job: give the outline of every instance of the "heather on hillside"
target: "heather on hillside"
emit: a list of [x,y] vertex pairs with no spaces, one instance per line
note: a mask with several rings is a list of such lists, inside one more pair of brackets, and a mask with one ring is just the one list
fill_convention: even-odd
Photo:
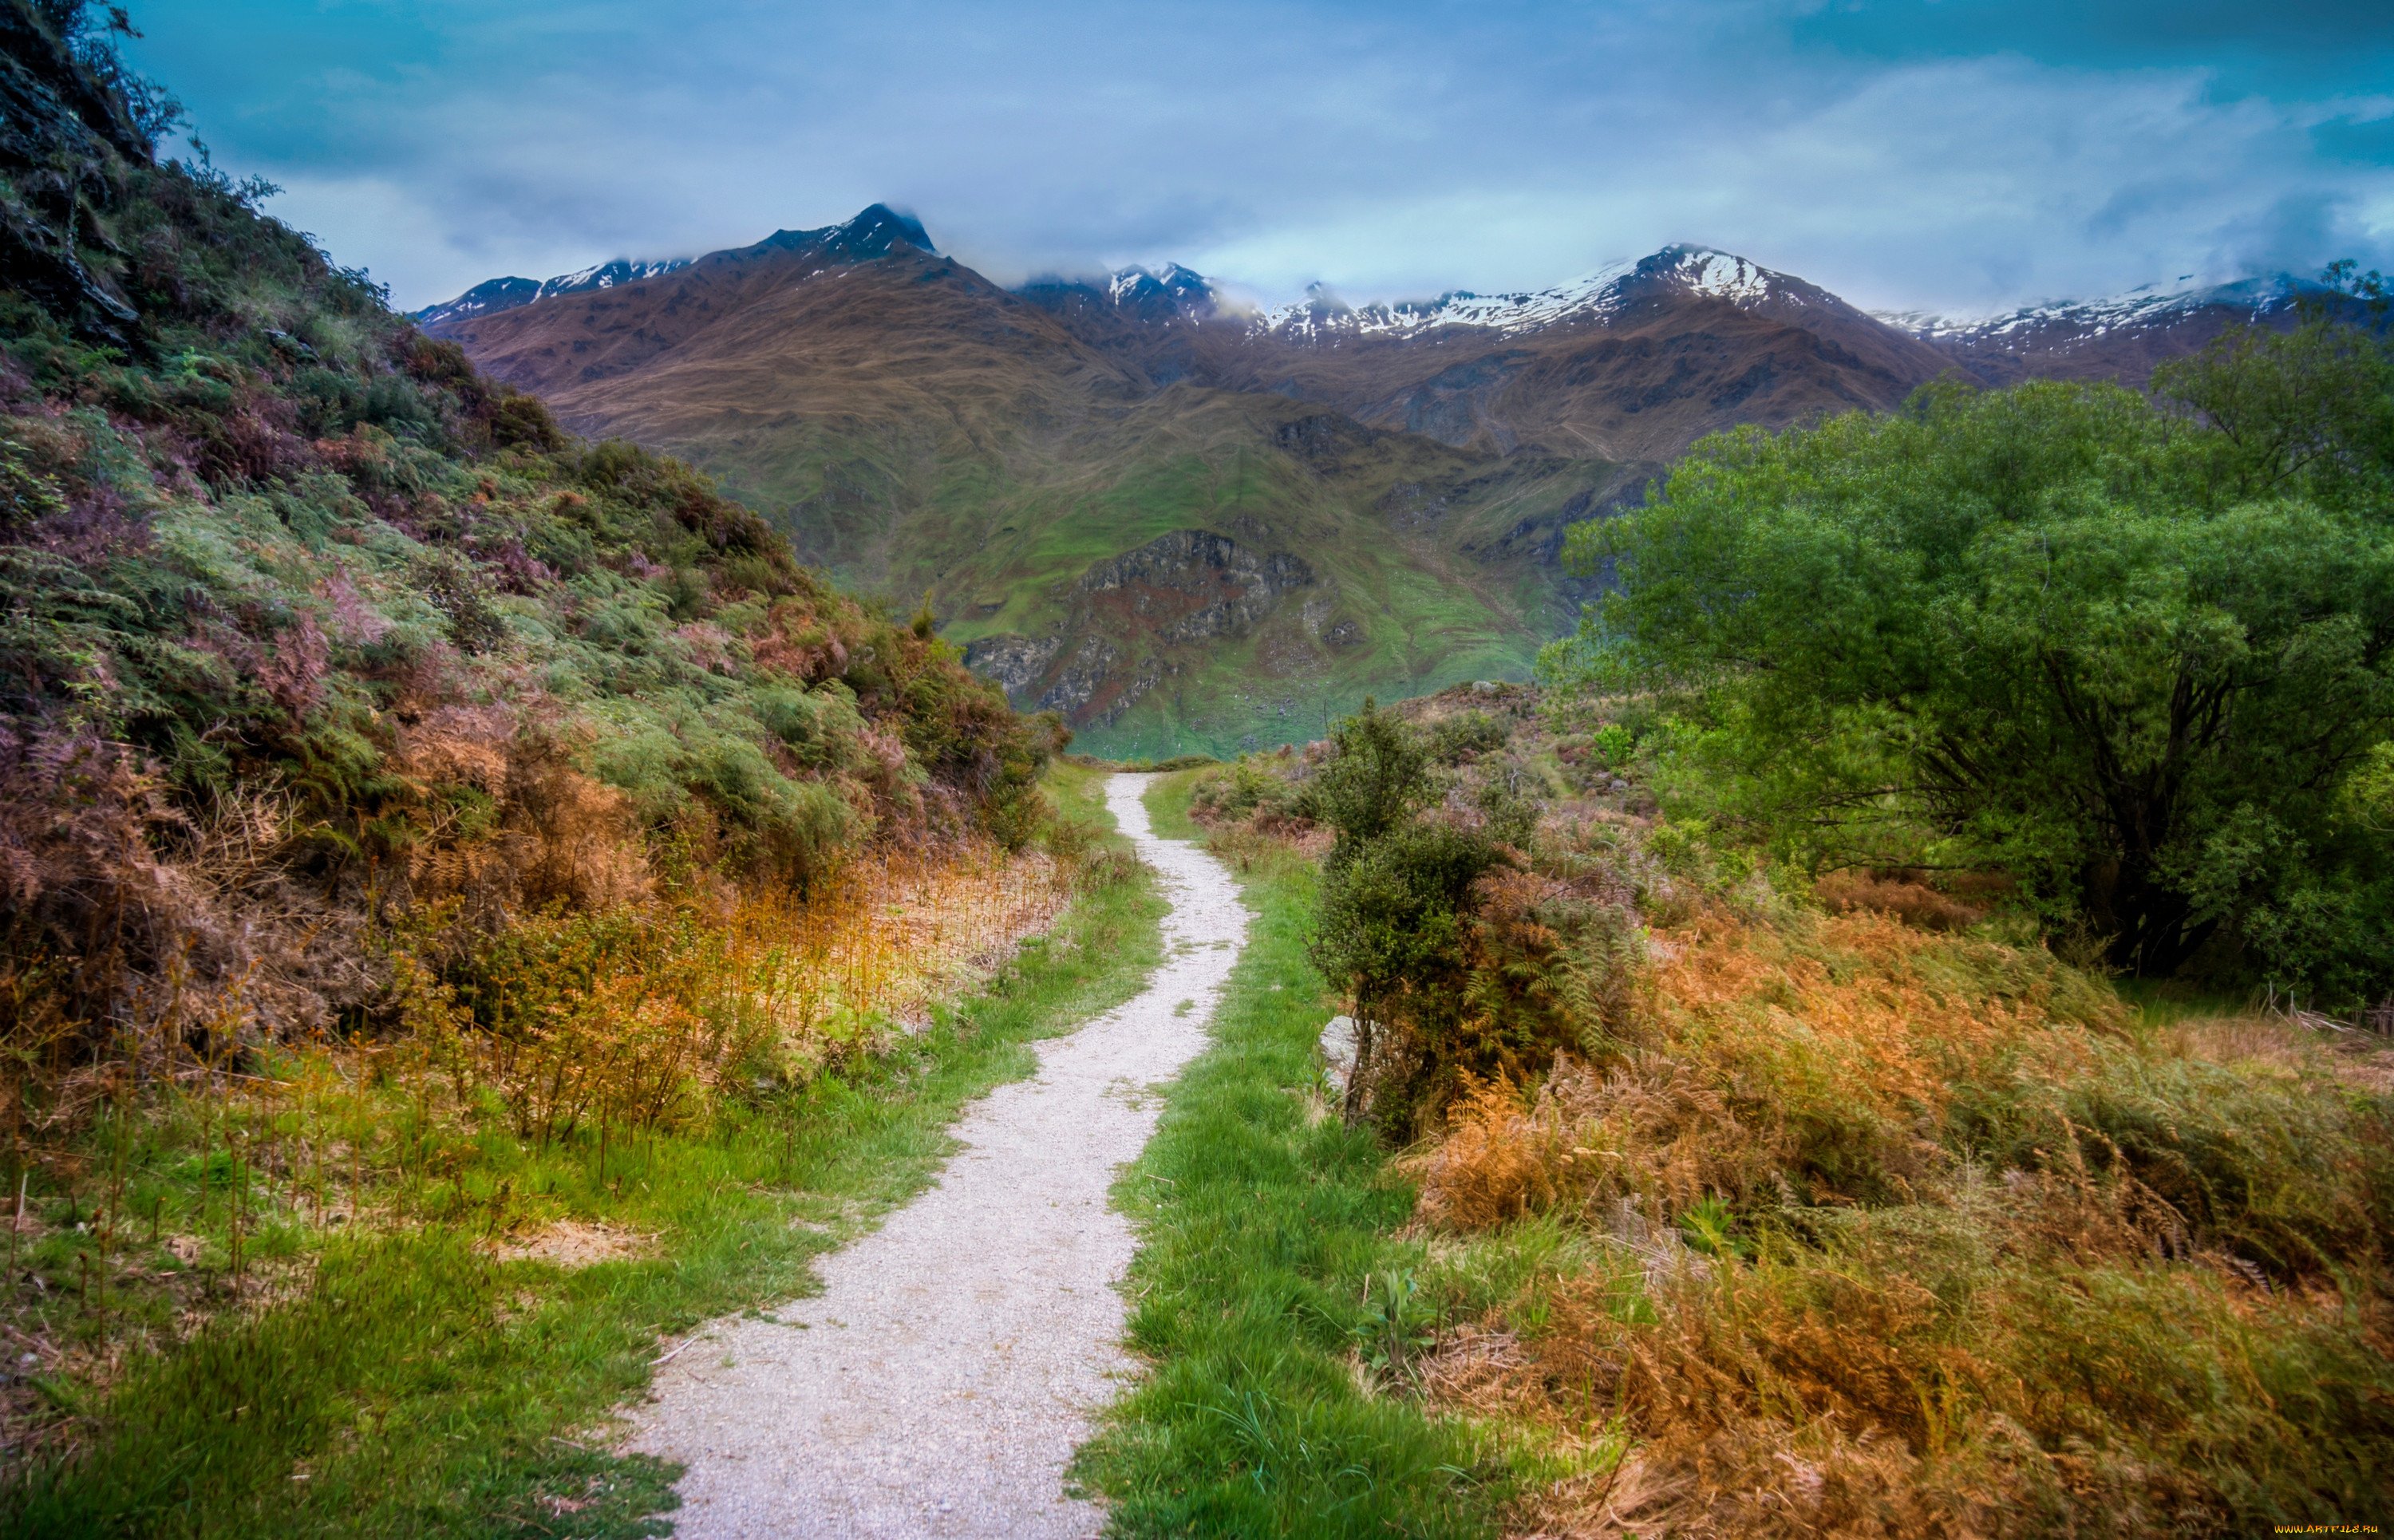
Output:
[[[684,466],[617,441],[588,445],[559,432],[539,402],[493,385],[386,309],[378,293],[254,207],[256,191],[99,138],[74,114],[53,115],[8,171],[20,259],[0,302],[0,459],[7,501],[0,540],[0,836],[18,1033],[53,1012],[83,1053],[132,1028],[228,1051],[302,1033],[387,1031],[403,1007],[382,938],[402,915],[428,915],[443,967],[517,914],[618,905],[697,874],[805,893],[859,849],[987,836],[1019,846],[1035,816],[1030,787],[1055,740],[964,670],[942,642],[862,607],[795,563],[783,540]],[[43,284],[25,255],[47,232],[46,257],[80,288]],[[100,78],[59,55],[59,77],[107,97]]]

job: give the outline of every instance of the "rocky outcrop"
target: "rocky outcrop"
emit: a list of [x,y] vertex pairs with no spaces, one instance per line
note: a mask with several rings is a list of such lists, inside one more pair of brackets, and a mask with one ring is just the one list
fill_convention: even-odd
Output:
[[1038,680],[1061,650],[1061,635],[1035,638],[1008,633],[975,639],[966,646],[964,656],[967,667],[1000,685],[1012,697],[1023,697]]
[[95,72],[25,0],[0,0],[0,283],[27,292],[67,318],[83,335],[124,345],[140,318],[112,282],[93,268],[90,252],[112,260],[123,255],[108,244],[99,215],[117,200],[124,164],[149,165],[151,141],[126,113],[124,97],[107,87]]
[[[1105,637],[1084,634],[1036,702],[1041,708],[1056,710],[1071,720],[1087,721],[1090,707],[1113,681],[1124,657],[1122,650]],[[1114,714],[1128,704],[1123,701]]]
[[1002,685],[1018,705],[1059,711],[1074,727],[1108,726],[1176,669],[1158,651],[1250,635],[1289,593],[1317,584],[1311,566],[1294,554],[1258,552],[1214,531],[1178,530],[1090,567],[1072,584],[1071,612],[1059,631],[1040,638],[1006,634],[977,639],[966,648],[967,665]]
[[1086,609],[1113,611],[1134,617],[1167,642],[1188,643],[1247,634],[1268,613],[1282,594],[1316,582],[1309,565],[1287,553],[1259,554],[1213,532],[1181,529],[1137,549],[1091,567],[1075,585]]

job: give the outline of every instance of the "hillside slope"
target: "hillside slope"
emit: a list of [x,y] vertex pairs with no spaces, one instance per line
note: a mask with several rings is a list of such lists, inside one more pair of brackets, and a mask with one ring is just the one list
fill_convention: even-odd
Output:
[[11,112],[0,146],[0,967],[18,985],[6,1027],[82,1036],[162,1010],[227,1046],[386,1025],[414,1009],[384,934],[398,915],[439,909],[438,950],[459,966],[523,912],[611,906],[650,891],[667,867],[783,888],[815,882],[863,846],[1019,833],[1049,730],[1020,720],[940,641],[859,604],[796,563],[784,539],[685,466],[621,441],[593,446],[564,436],[539,402],[479,375],[454,344],[432,341],[219,174],[157,163],[102,50],[67,46],[20,0],[0,6],[0,86]]
[[1024,705],[1056,709],[1096,747],[1135,754],[1318,731],[1323,711],[1366,694],[1520,671],[1568,611],[1568,590],[1552,560],[1565,524],[1629,485],[1621,467],[1598,459],[1495,454],[1379,428],[1282,395],[1167,383],[932,249],[917,225],[877,206],[842,227],[787,233],[652,278],[436,324],[496,377],[546,398],[567,424],[688,454],[790,532],[807,558],[907,602],[927,593],[949,635]]
[[1475,677],[1519,677],[1581,596],[1555,564],[1561,527],[1628,500],[1697,437],[1743,423],[1778,428],[1850,409],[1887,410],[1942,374],[2000,384],[2030,374],[2131,378],[2283,303],[2277,291],[2041,310],[1974,324],[1868,315],[1815,285],[1727,254],[1681,245],[1550,291],[1350,308],[1323,291],[1269,313],[1242,309],[1190,269],[1126,270],[1099,280],[1040,279],[1010,293],[937,251],[919,223],[877,204],[850,221],[681,263],[617,264],[553,281],[495,280],[422,315],[497,377],[549,401],[571,426],[671,449],[705,466],[836,573],[912,603],[919,594],[1018,704],[1059,710],[1093,748],[1133,755],[1288,741],[1368,692],[1405,694]]

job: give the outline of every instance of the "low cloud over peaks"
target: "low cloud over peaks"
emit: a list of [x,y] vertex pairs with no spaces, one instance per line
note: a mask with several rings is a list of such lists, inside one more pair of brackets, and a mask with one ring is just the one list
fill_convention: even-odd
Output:
[[877,200],[918,211],[941,246],[997,277],[1173,258],[1284,299],[1320,279],[1353,299],[1539,286],[1679,240],[1737,250],[1876,307],[1981,310],[2049,296],[2111,292],[2182,273],[2394,258],[2394,26],[2381,7],[1939,4],[1465,7],[1444,5],[976,6],[942,0],[872,9],[762,4],[369,7],[300,0],[224,0],[206,8],[137,10],[142,62],[174,83],[221,165],[284,185],[276,211],[420,305],[501,272],[542,277],[612,257],[683,256],[839,219]]

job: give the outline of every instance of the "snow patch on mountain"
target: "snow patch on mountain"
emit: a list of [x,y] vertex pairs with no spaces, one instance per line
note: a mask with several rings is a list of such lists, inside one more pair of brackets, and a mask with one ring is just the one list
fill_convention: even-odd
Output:
[[[1226,305],[1225,297],[1202,275],[1177,263],[1167,263],[1158,270],[1136,265],[1111,272],[1100,292],[1116,309],[1140,312],[1157,320],[1212,318]],[[1092,285],[1075,285],[1090,292],[1097,292]]]
[[2120,331],[2170,325],[2191,311],[2216,305],[2242,311],[2256,321],[2288,308],[2313,287],[2286,275],[2255,277],[2226,284],[2202,282],[2190,274],[2142,285],[2120,295],[2089,300],[2048,301],[1994,314],[1957,317],[1928,311],[1874,312],[1878,320],[1929,341],[1970,341],[2062,332],[2091,337]]
[[414,312],[413,318],[423,326],[514,309],[555,296],[608,289],[625,283],[669,273],[691,265],[689,259],[645,261],[618,259],[538,282],[520,277],[495,279],[478,284],[454,299]]
[[596,265],[574,273],[550,279],[542,284],[538,297],[561,293],[611,288],[617,284],[668,273],[689,265],[687,260],[675,259],[664,261],[638,262],[620,260]]
[[1681,249],[1676,254],[1668,271],[1692,292],[1742,303],[1761,301],[1772,293],[1771,273],[1743,257],[1703,249]]
[[[617,259],[538,282],[517,276],[486,281],[454,299],[413,313],[413,320],[425,326],[516,309],[556,296],[599,291],[690,268],[692,258],[642,261]],[[837,261],[849,262],[887,256],[901,244],[935,256],[936,249],[917,218],[876,203],[842,224],[804,230],[779,230],[752,249],[815,247]]]
[[1470,291],[1451,291],[1430,300],[1348,307],[1319,284],[1309,290],[1305,299],[1256,314],[1251,329],[1305,340],[1335,336],[1409,336],[1445,327],[1468,327],[1518,336],[1562,324],[1606,321],[1640,298],[1663,289],[1723,300],[1747,309],[1769,301],[1805,303],[1805,288],[1743,257],[1699,246],[1672,246],[1635,263],[1616,263],[1547,290],[1484,295]]

